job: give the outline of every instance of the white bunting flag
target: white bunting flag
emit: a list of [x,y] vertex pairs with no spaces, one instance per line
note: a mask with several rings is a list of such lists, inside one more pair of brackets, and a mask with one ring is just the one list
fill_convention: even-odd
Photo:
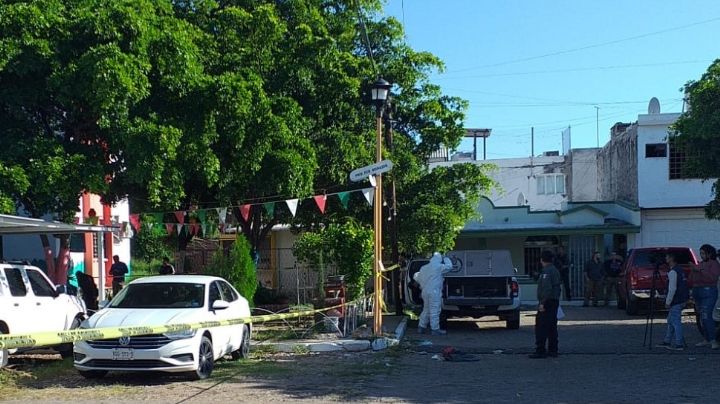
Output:
[[298,199],[291,199],[285,201],[290,211],[293,216],[294,217],[296,213],[298,203]]
[[373,205],[374,193],[375,189],[373,188],[366,188],[362,190],[363,194],[371,207]]
[[180,235],[183,227],[183,224],[178,223],[177,225],[176,223],[176,230],[178,235]]
[[228,208],[226,207],[222,207],[224,208],[216,208],[217,214],[218,212],[219,223],[224,224],[226,220],[227,210]]

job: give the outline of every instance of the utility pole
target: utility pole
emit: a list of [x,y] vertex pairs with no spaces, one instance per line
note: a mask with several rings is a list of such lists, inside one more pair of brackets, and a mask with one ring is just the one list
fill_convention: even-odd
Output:
[[599,106],[595,106],[596,112],[596,147],[600,148],[599,147]]
[[534,127],[531,127],[531,160],[534,156]]
[[[391,229],[391,259],[393,264],[400,264],[398,235],[399,233],[399,227],[397,211],[397,204],[395,183],[394,176],[390,176],[389,190],[391,194],[391,210],[388,215],[388,219]],[[403,315],[403,309],[400,288],[400,270],[397,269],[391,272],[391,284],[393,301],[394,301],[396,315]],[[388,99],[387,118],[386,128],[387,130],[387,137],[386,141],[391,154],[394,151],[392,120],[393,105],[390,99]]]

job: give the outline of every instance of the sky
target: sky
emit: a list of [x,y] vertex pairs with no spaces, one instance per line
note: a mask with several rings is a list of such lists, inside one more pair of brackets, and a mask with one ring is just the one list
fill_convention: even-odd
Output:
[[[609,139],[610,127],[617,122],[635,122],[639,114],[647,113],[649,100],[654,96],[660,100],[661,112],[682,112],[683,105],[681,89],[686,82],[699,79],[720,53],[720,1],[716,0],[553,0],[535,1],[513,0],[386,0],[385,14],[396,18],[404,24],[407,42],[417,51],[430,51],[445,62],[445,72],[432,75],[431,82],[439,84],[447,95],[459,96],[470,102],[464,127],[493,129],[487,141],[487,159],[531,156],[531,127],[534,127],[534,155],[562,149],[561,131],[571,126],[571,148],[603,146]],[[465,139],[458,151],[472,151],[472,139]],[[482,140],[478,140],[478,158],[482,160]]]

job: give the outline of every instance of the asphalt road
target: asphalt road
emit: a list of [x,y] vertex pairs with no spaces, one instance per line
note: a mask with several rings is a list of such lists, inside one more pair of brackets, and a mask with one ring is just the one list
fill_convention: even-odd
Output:
[[[630,317],[615,308],[593,308],[565,307],[567,318],[559,323],[560,358],[531,359],[526,356],[534,349],[534,311],[523,311],[520,330],[507,330],[503,321],[485,320],[449,321],[447,336],[417,335],[415,322],[410,322],[404,342],[400,346],[379,352],[312,354],[269,354],[248,362],[220,362],[212,379],[192,383],[179,376],[115,374],[98,381],[84,380],[69,368],[59,375],[27,382],[11,396],[0,397],[0,401],[7,399],[25,401],[121,402],[136,401],[183,403],[231,402],[274,403],[298,402],[309,403],[343,402],[452,403],[480,402],[485,403],[615,403],[619,402],[688,403],[716,403],[720,401],[720,350],[693,347],[701,338],[689,313],[684,319],[688,350],[681,352],[671,352],[664,349],[643,347],[646,316]],[[665,321],[660,314],[654,322],[653,343],[660,343],[665,327]],[[436,359],[447,346],[461,352],[454,357],[468,361],[448,361]]]

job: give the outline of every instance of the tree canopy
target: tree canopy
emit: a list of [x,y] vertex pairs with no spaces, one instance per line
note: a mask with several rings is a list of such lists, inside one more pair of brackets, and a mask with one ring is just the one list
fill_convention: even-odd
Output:
[[720,219],[720,164],[720,58],[709,66],[707,70],[699,80],[688,82],[684,88],[687,98],[688,110],[680,116],[671,129],[676,146],[684,148],[687,158],[685,162],[685,174],[692,177],[706,179],[716,179],[713,188],[714,197],[706,207],[706,217]]
[[[350,188],[348,172],[374,161],[374,110],[368,103],[369,85],[380,75],[393,84],[393,148],[384,154],[396,164],[391,175],[397,185],[403,248],[416,253],[447,247],[465,221],[472,215],[477,196],[491,184],[481,167],[467,164],[428,171],[427,158],[440,147],[456,148],[463,135],[465,100],[443,94],[429,79],[431,72],[444,69],[441,60],[429,53],[412,50],[405,41],[401,24],[392,17],[382,17],[380,0],[203,0],[199,1],[141,0],[38,0],[0,1],[0,210],[13,210],[12,202],[36,216],[50,213],[69,221],[77,209],[79,195],[85,191],[97,193],[110,203],[129,196],[133,211],[166,211],[303,197]],[[332,211],[325,215],[310,209],[300,210],[294,219],[286,209],[276,209],[272,217],[262,209],[254,209],[248,222],[239,222],[254,249],[275,223],[288,223],[305,229],[355,216],[369,223],[370,209],[357,203],[346,212]],[[361,20],[366,21],[367,44],[362,33]]]

